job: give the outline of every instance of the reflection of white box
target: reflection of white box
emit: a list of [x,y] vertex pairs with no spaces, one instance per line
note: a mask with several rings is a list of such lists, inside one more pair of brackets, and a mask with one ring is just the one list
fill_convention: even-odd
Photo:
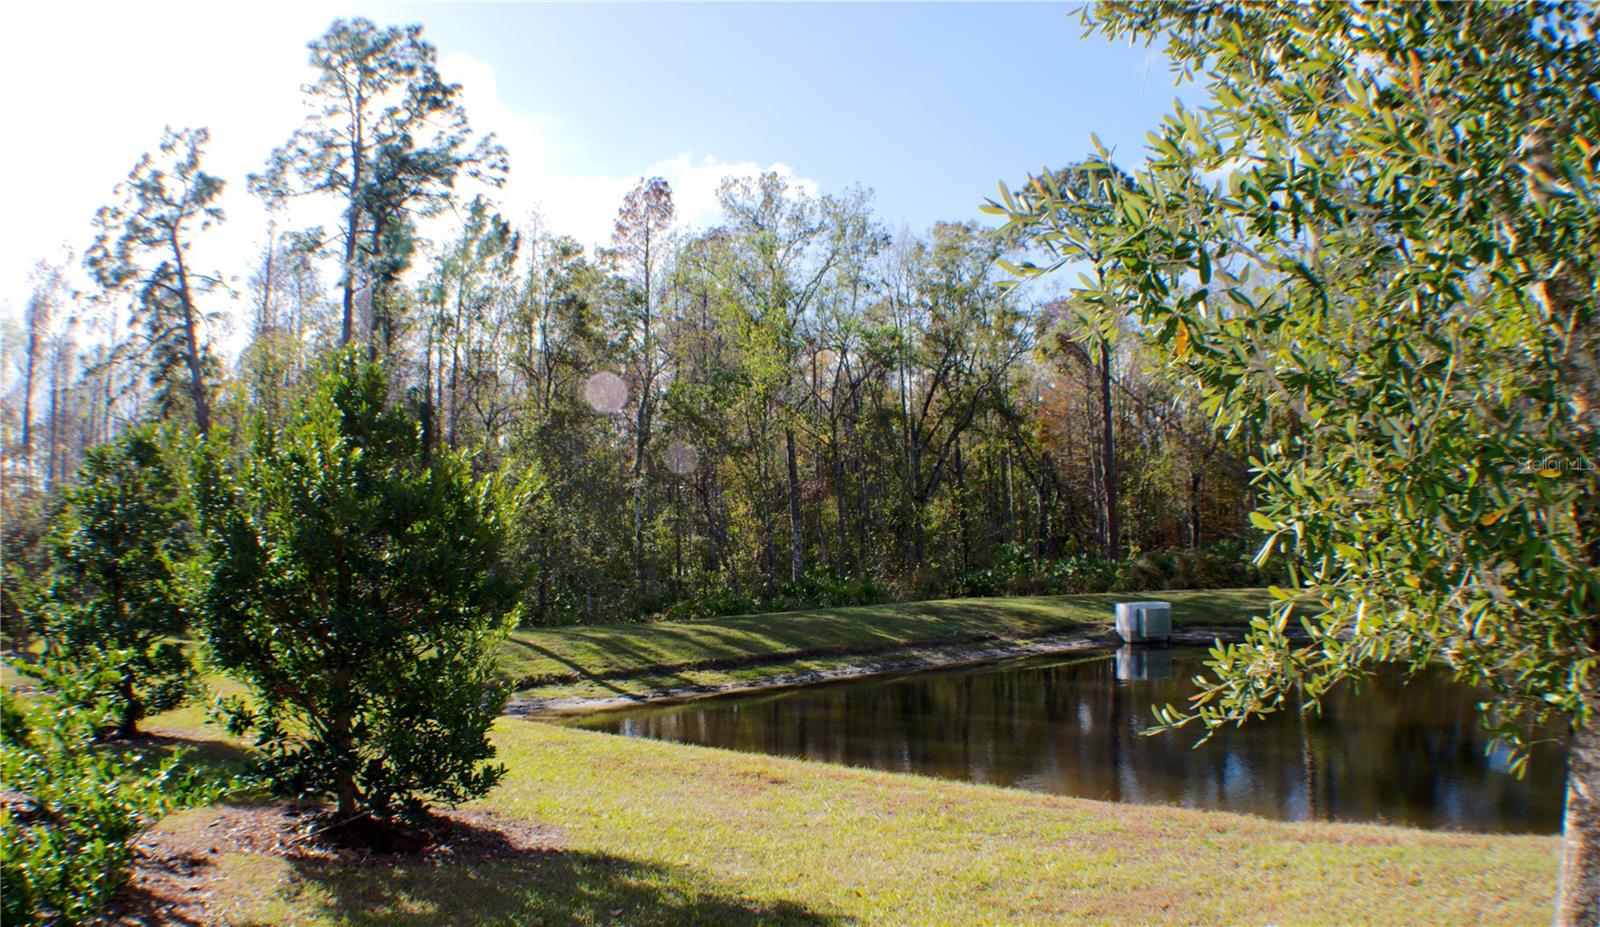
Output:
[[1126,642],[1133,643],[1154,640],[1168,640],[1171,635],[1171,603],[1159,601],[1120,603],[1116,604],[1115,623],[1118,634]]
[[1169,679],[1173,676],[1172,661],[1172,650],[1165,648],[1146,648],[1125,644],[1118,649],[1116,656],[1116,672],[1118,681],[1157,681]]

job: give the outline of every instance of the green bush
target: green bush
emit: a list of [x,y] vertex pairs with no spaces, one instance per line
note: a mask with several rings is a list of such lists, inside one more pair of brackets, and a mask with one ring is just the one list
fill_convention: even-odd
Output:
[[198,682],[189,656],[178,639],[187,631],[189,598],[184,568],[192,552],[184,497],[155,427],[143,425],[88,451],[76,485],[64,491],[64,504],[54,519],[48,541],[49,571],[30,608],[38,614],[47,645],[46,660],[64,673],[76,672],[111,651],[125,656],[98,696],[117,708],[113,726],[124,736],[131,736],[143,718],[179,706]]
[[723,588],[701,595],[687,596],[656,615],[659,620],[692,620],[732,615],[772,613],[805,609],[877,604],[891,600],[893,596],[868,573],[845,575],[827,565],[815,565],[807,569],[800,582],[780,583],[774,595],[753,596]]
[[465,458],[423,446],[419,423],[386,400],[387,384],[380,368],[350,349],[335,358],[288,425],[274,430],[260,422],[244,465],[227,470],[208,454],[201,468],[201,508],[210,578],[202,614],[209,648],[216,663],[246,684],[250,694],[223,702],[233,732],[254,734],[267,772],[282,789],[308,796],[335,798],[340,818],[416,816],[431,802],[455,803],[484,794],[503,775],[486,734],[508,695],[494,668],[500,643],[514,620],[520,579],[505,557],[508,526],[524,499],[495,496],[495,482],[474,479]]
[[953,576],[944,586],[943,594],[953,597],[1014,595],[1046,595],[1249,587],[1278,582],[1285,571],[1281,563],[1269,575],[1249,561],[1250,553],[1234,543],[1223,542],[1203,548],[1134,553],[1117,561],[1080,551],[1049,559],[1035,559],[1024,547],[1010,542],[997,549],[990,567]]
[[113,896],[128,878],[133,857],[132,840],[150,824],[175,807],[212,800],[219,790],[196,770],[183,767],[180,755],[158,760],[144,753],[99,743],[99,732],[120,715],[120,705],[100,697],[106,683],[120,677],[118,665],[128,654],[105,653],[99,671],[45,676],[53,692],[31,709],[10,693],[1,693],[0,779],[7,789],[0,810],[0,910],[7,925],[79,925],[99,922]]
[[1048,595],[1255,587],[1285,582],[1286,567],[1280,561],[1267,573],[1250,561],[1253,552],[1233,542],[1218,542],[1205,548],[1137,553],[1116,561],[1080,551],[1046,559],[1036,558],[1026,546],[1009,542],[996,548],[989,567],[960,573],[941,581],[935,572],[897,597],[870,575],[842,576],[827,566],[811,568],[800,583],[781,583],[775,596],[736,594],[726,587],[701,595],[689,596],[652,615],[655,620],[681,621],[723,616],[869,604],[925,598]]

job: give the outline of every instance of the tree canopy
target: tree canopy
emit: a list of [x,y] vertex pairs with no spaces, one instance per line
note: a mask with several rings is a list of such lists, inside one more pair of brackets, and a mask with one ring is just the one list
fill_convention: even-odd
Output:
[[[1314,699],[1380,660],[1444,661],[1492,693],[1485,717],[1509,743],[1556,716],[1573,728],[1563,923],[1594,923],[1600,890],[1600,740],[1595,679],[1600,646],[1600,306],[1596,269],[1600,238],[1597,14],[1592,6],[1542,3],[1193,7],[1111,2],[1086,15],[1091,28],[1109,37],[1162,42],[1182,74],[1204,82],[1216,103],[1196,112],[1179,107],[1152,136],[1150,159],[1114,197],[1117,233],[1078,292],[1093,301],[1114,287],[1137,296],[1128,308],[1203,398],[1201,405],[1221,429],[1267,434],[1252,456],[1263,503],[1252,519],[1268,536],[1258,558],[1287,557],[1293,578],[1248,642],[1217,651],[1214,677],[1191,707],[1168,710],[1168,724],[1197,720],[1211,727]],[[1042,181],[995,204],[1015,233],[1067,244],[1054,217],[1082,199]],[[1092,163],[1113,170],[1105,151]]]
[[365,18],[336,20],[325,35],[310,44],[310,62],[319,74],[307,90],[313,108],[302,127],[271,155],[265,172],[251,177],[252,188],[270,200],[315,193],[333,194],[344,202],[341,344],[355,337],[357,291],[366,286],[370,329],[380,337],[393,339],[385,301],[411,256],[410,214],[432,215],[449,202],[456,179],[466,172],[497,182],[506,169],[504,152],[489,135],[471,145],[471,129],[458,98],[460,85],[446,83],[438,74],[436,49],[422,38],[421,26],[380,27]]

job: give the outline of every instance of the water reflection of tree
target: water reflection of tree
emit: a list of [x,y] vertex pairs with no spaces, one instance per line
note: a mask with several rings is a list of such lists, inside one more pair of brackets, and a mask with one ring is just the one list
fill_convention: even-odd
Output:
[[1101,655],[1069,662],[927,674],[641,712],[628,721],[630,733],[1093,797],[1214,807],[1279,816],[1387,820],[1424,825],[1465,825],[1497,816],[1519,829],[1557,826],[1561,775],[1559,757],[1537,756],[1528,780],[1519,782],[1485,762],[1471,695],[1446,689],[1444,675],[1401,691],[1395,673],[1381,672],[1360,691],[1342,691],[1325,700],[1321,716],[1290,711],[1242,729],[1228,729],[1197,750],[1188,734],[1139,735],[1153,720],[1150,704],[1180,703],[1190,695],[1194,664],[1181,657],[1172,678],[1118,683],[1116,661]]
[[1126,723],[1125,705],[1127,698],[1118,688],[1115,676],[1115,659],[1102,665],[1113,670],[1113,678],[1102,688],[1107,694],[1106,700],[1109,705],[1108,725],[1109,733],[1110,789],[1107,797],[1111,800],[1122,801],[1122,774],[1124,755],[1122,740]]
[[1296,689],[1295,696],[1296,724],[1300,741],[1300,755],[1303,791],[1305,798],[1305,815],[1307,819],[1318,819],[1322,817],[1318,812],[1317,789],[1317,765],[1307,721],[1305,701],[1301,692]]

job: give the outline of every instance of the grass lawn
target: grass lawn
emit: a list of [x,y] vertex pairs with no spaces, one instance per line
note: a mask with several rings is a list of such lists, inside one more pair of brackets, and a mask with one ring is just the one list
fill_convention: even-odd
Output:
[[1115,602],[1151,597],[1173,602],[1173,625],[1243,625],[1271,601],[1263,589],[1237,589],[1127,594],[955,599],[731,617],[698,621],[531,630],[513,632],[502,659],[502,671],[524,689],[630,678],[679,674],[688,671],[713,674],[758,663],[834,660],[842,655],[865,655],[935,645],[982,641],[1011,641],[1088,627],[1111,627]]
[[[512,858],[466,863],[391,863],[356,867],[228,851],[205,860],[205,913],[223,923],[265,925],[660,925],[1303,924],[1545,924],[1559,861],[1554,837],[1456,835],[1376,826],[1282,823],[1231,814],[1103,803],[793,760],[605,735],[504,718],[494,736],[509,775],[490,797],[473,807],[530,823],[549,834],[548,845]],[[170,817],[162,830],[203,841],[216,812],[202,809]]]
[[[775,677],[828,672],[878,655],[983,642],[1015,642],[1075,630],[1111,628],[1115,602],[1151,598],[1172,601],[1174,626],[1243,626],[1271,602],[1264,589],[1233,589],[1063,596],[953,599],[741,616],[695,621],[523,630],[512,632],[501,655],[501,672],[528,696],[546,699],[596,699],[618,696],[641,697],[665,690],[757,684]],[[0,661],[0,686],[30,685],[33,679]],[[204,680],[213,691],[240,691],[238,684],[213,672]],[[204,711],[193,706],[186,721],[197,721]]]
[[[508,774],[492,795],[470,807],[543,836],[538,844],[485,860],[379,859],[360,866],[223,845],[211,851],[223,820],[215,807],[175,814],[159,825],[160,839],[199,850],[183,860],[207,922],[240,925],[662,925],[1303,924],[1542,924],[1548,922],[1560,848],[1555,837],[1460,835],[1368,825],[1292,824],[1232,814],[1104,803],[913,776],[608,735],[504,717],[493,734]],[[606,678],[646,687],[656,678],[748,671],[751,665],[819,665],[861,654],[978,640],[1015,640],[1108,624],[1115,595],[930,602],[683,623],[521,632],[510,645],[511,673],[587,685]],[[1179,625],[1240,625],[1266,601],[1258,590],[1168,594]],[[147,721],[161,743],[198,745],[204,758],[230,768],[245,756],[192,706]]]

